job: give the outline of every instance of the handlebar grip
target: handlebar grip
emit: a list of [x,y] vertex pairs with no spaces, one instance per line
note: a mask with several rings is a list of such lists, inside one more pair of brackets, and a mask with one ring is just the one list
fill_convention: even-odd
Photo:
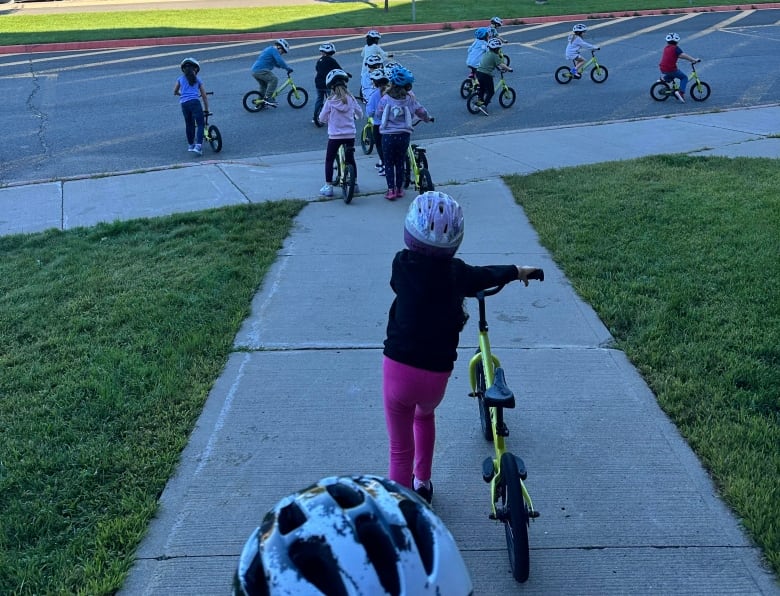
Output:
[[527,279],[532,280],[544,281],[544,273],[543,269],[539,268],[538,268],[533,271],[533,272],[528,274]]

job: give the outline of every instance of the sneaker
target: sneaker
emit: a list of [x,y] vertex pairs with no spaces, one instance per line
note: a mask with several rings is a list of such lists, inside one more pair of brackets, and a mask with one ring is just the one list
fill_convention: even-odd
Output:
[[333,186],[330,184],[326,184],[320,189],[319,194],[322,196],[328,197],[332,197],[333,195]]
[[431,487],[427,488],[423,485],[419,487],[414,489],[415,493],[425,500],[429,504],[431,504],[434,491],[434,487],[433,486],[432,481],[429,481]]
[[680,101],[680,102],[685,103],[684,94],[685,93],[678,90],[674,92],[675,97]]
[[193,152],[199,156],[202,156],[203,153],[201,144],[195,144],[193,150]]
[[384,166],[383,165],[379,167],[377,171],[378,175],[383,176],[387,175],[386,174]]
[[403,198],[405,193],[403,188],[397,188],[395,191],[395,198]]
[[384,196],[387,200],[395,200],[397,197],[394,189],[388,189]]
[[479,105],[477,106],[480,112],[487,116],[488,114],[487,110],[485,105]]
[[384,169],[384,167],[382,163],[380,162],[378,162],[374,164],[375,169],[379,170]]
[[195,148],[195,144],[189,144],[188,147],[188,152],[194,152]]
[[315,126],[319,128],[323,126],[324,125],[315,118],[314,119],[313,117],[312,122]]
[[269,98],[265,98],[264,101],[265,105],[269,107],[277,107],[278,105],[277,103]]

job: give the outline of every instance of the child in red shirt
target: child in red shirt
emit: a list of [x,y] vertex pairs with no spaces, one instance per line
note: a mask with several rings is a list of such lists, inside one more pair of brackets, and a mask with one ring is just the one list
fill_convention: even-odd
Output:
[[685,59],[692,63],[700,61],[685,53],[678,46],[680,36],[676,33],[669,33],[666,37],[667,46],[664,48],[659,67],[662,74],[661,81],[669,82],[676,78],[680,80],[680,89],[674,93],[679,101],[684,103],[684,96],[688,80],[687,75],[680,70],[677,65],[678,59]]

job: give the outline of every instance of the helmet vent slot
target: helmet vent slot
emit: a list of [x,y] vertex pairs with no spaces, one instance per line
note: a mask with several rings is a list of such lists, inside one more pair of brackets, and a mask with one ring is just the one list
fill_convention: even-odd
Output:
[[326,488],[327,491],[342,509],[351,509],[363,503],[365,499],[362,493],[350,487],[343,484],[338,483],[329,485]]
[[322,537],[310,537],[305,540],[298,540],[291,544],[289,550],[290,558],[301,575],[309,582],[322,592],[330,596],[347,596],[348,593],[339,572],[339,566],[329,546]]
[[293,502],[280,510],[278,517],[278,524],[279,530],[282,535],[285,535],[300,527],[305,523],[307,518],[305,514],[296,503]]
[[382,586],[389,595],[396,596],[401,594],[400,583],[397,568],[398,555],[391,539],[386,531],[373,515],[363,515],[356,519],[355,523],[359,541],[365,548],[368,557],[376,572]]
[[430,525],[422,513],[421,508],[423,506],[410,500],[406,500],[399,503],[399,506],[406,520],[408,528],[412,534],[423,565],[428,575],[432,574],[434,562],[434,551],[433,534]]

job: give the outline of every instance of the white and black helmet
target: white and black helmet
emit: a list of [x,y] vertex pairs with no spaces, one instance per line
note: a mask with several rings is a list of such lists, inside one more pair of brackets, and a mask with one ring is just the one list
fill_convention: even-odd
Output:
[[369,79],[373,81],[388,80],[388,77],[383,68],[378,68],[369,72]]
[[377,40],[381,38],[381,35],[377,30],[373,29],[367,32],[366,35],[367,38],[376,39],[378,39]]
[[336,86],[340,84],[347,85],[349,80],[349,74],[341,69],[334,69],[327,73],[325,81],[326,87],[331,88]]
[[285,53],[289,52],[290,48],[290,46],[286,39],[280,38],[276,39],[274,43],[278,45],[282,48]]
[[195,58],[187,57],[180,63],[180,68],[183,72],[187,66],[192,67],[197,75],[198,71],[199,73],[200,67],[199,62]]
[[319,46],[319,51],[324,53],[330,55],[334,54],[336,50],[334,44],[330,43],[324,43]]
[[491,38],[487,43],[487,47],[491,49],[495,49],[500,48],[502,47],[503,43],[500,38]]
[[389,480],[374,476],[327,477],[306,489],[283,498],[265,516],[260,526],[251,534],[242,551],[234,579],[233,594],[244,596],[268,595],[311,596],[325,594],[341,594],[348,596],[387,594],[398,596],[436,595],[467,596],[473,593],[471,579],[454,539],[440,518],[412,491]]
[[491,25],[498,27],[502,26],[503,25],[503,21],[500,17],[496,16],[494,16],[490,21]]
[[667,34],[665,38],[666,42],[671,43],[669,42],[674,42],[676,43],[680,41],[680,36],[676,33],[672,32],[672,33]]
[[581,23],[578,23],[573,26],[572,31],[575,33],[581,33],[587,31],[587,26]]
[[364,64],[369,67],[374,66],[378,66],[382,64],[383,60],[379,55],[373,54],[368,56],[365,60]]

